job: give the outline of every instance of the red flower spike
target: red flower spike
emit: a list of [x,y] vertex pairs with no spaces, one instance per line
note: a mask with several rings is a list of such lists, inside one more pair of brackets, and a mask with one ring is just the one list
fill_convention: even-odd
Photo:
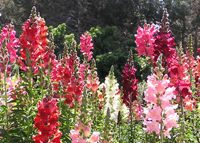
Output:
[[69,53],[65,58],[64,56],[53,69],[51,74],[52,76],[52,80],[55,92],[56,92],[60,89],[58,89],[58,84],[54,84],[60,82],[63,90],[67,93],[61,96],[65,98],[65,103],[66,103],[72,106],[75,101],[78,101],[79,104],[81,104],[81,101],[83,92],[84,80],[82,76],[80,75],[84,73],[82,73],[76,72],[75,68],[79,68],[80,66],[80,64],[77,56],[75,55],[77,54]]
[[52,143],[60,143],[60,138],[62,135],[62,134],[57,127],[58,125],[59,127],[61,123],[58,123],[57,120],[59,116],[57,104],[58,102],[54,99],[49,100],[46,98],[44,98],[42,102],[39,102],[38,113],[36,116],[35,120],[34,118],[35,124],[34,122],[34,127],[38,129],[38,135],[34,136],[33,139],[35,142],[36,143],[41,143],[48,142],[53,137]]
[[[32,12],[29,19],[25,22],[23,27],[22,28],[24,32],[20,36],[21,49],[19,53],[20,53],[19,60],[18,58],[19,67],[24,70],[26,71],[28,66],[30,66],[34,71],[34,73],[37,73],[38,67],[39,66],[48,68],[47,67],[49,61],[45,61],[45,59],[49,59],[49,55],[47,54],[46,54],[48,50],[47,48],[47,44],[48,40],[46,36],[47,36],[47,26],[45,26],[45,22],[44,19],[39,16],[36,15],[36,9],[37,8],[33,7]],[[46,63],[38,65],[39,61],[40,60],[41,60]],[[31,55],[30,56],[30,59],[27,60],[27,54]],[[29,64],[28,62],[29,60]]]

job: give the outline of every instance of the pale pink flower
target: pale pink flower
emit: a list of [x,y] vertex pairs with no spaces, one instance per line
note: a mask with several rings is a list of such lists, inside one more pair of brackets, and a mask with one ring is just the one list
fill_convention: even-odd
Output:
[[89,140],[88,138],[89,136],[91,131],[90,129],[91,127],[90,122],[88,126],[86,126],[81,122],[79,122],[78,125],[75,125],[75,130],[71,130],[70,133],[70,138],[72,139],[72,143],[94,143],[99,142],[99,137],[100,133],[98,132],[93,132],[93,133],[90,138]]
[[174,107],[170,107],[166,109],[165,112],[165,113],[167,117],[173,114],[175,114],[175,112],[173,108]]
[[80,131],[78,126],[77,123],[74,127],[75,131],[78,132]]
[[87,139],[90,134],[90,127],[86,126],[83,131],[84,131],[84,135]]
[[172,127],[176,127],[177,129],[178,126],[177,121],[179,118],[180,117],[176,114],[173,114],[171,115],[167,117],[165,117],[167,118],[163,121],[166,128],[166,129],[170,129],[171,131]]
[[93,132],[92,136],[90,138],[89,142],[92,143],[99,142],[99,137],[100,133],[98,132]]
[[170,81],[166,80],[160,80],[162,81],[157,81],[156,88],[156,89],[159,94],[163,94],[165,90],[168,86],[168,82]]
[[150,89],[149,88],[146,92],[145,90],[145,94],[148,96],[144,98],[145,101],[156,104],[157,103],[157,99],[156,94],[152,93]]
[[71,130],[70,133],[70,138],[73,140],[79,139],[80,138],[79,133],[79,132],[74,131],[76,130]]
[[78,127],[80,131],[83,130],[85,125],[81,122],[79,124],[78,122]]
[[148,87],[148,89],[144,92],[146,96],[144,99],[145,100],[148,102],[156,104],[157,102],[157,96],[156,98],[157,91],[154,85],[152,84],[153,80],[152,79],[154,78],[150,78],[154,76],[149,76],[148,79],[147,83]]
[[162,102],[161,106],[164,111],[167,107],[172,107],[172,106],[169,101],[170,100],[168,100],[163,96],[161,97],[160,98],[161,102]]
[[147,128],[146,127],[146,132],[150,133],[154,131],[158,134],[160,133],[159,122],[153,121],[147,121],[145,120],[144,124],[146,124]]
[[74,140],[70,143],[87,143],[87,141],[83,139],[77,139],[75,140]]
[[154,121],[161,121],[162,118],[161,113],[162,115],[162,111],[160,107],[154,106],[154,108],[153,109],[149,109],[149,111],[146,116],[146,119],[150,119],[149,118]]
[[177,97],[174,95],[175,87],[169,87],[165,90],[165,94],[162,96],[169,100],[174,99]]
[[164,136],[167,136],[168,138],[172,138],[171,137],[169,133],[170,129],[168,129],[164,131]]

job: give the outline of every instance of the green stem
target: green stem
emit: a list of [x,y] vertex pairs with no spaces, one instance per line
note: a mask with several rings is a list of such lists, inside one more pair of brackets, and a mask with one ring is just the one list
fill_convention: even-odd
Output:
[[97,107],[96,102],[96,96],[94,92],[92,90],[93,102],[94,106],[93,107],[93,115],[94,119],[93,123],[94,121],[94,126],[97,127],[97,120],[96,116],[97,112],[96,114]]
[[164,138],[163,137],[163,122],[161,118],[161,131],[160,132],[161,138],[160,142],[163,143]]
[[32,80],[31,82],[32,77],[31,74],[32,74],[31,70],[29,70],[28,75],[29,80],[28,81],[28,90],[30,90],[30,93],[27,97],[28,101],[27,99],[27,106],[28,112],[26,113],[28,113],[27,117],[28,123],[27,121],[28,125],[28,130],[26,140],[27,143],[29,143],[29,137],[31,133],[31,124],[32,126],[30,118],[31,113],[31,109],[30,109],[32,106],[32,96],[33,96],[32,92],[33,94],[32,87],[33,89],[32,84]]
[[59,107],[60,115],[62,111],[61,110],[61,98],[62,100],[61,94],[59,94],[60,96]]
[[184,120],[185,122],[184,115],[183,103],[183,99],[181,95],[180,97],[181,101],[180,99],[181,109],[181,126],[180,130],[181,138],[181,142],[185,141],[184,140],[184,129],[185,131],[184,126]]
[[5,64],[4,67],[4,84],[3,82],[4,86],[4,91],[5,97],[4,95],[6,110],[6,114],[5,112],[6,116],[6,124],[7,132],[6,136],[8,137],[6,137],[8,141],[9,137],[9,128],[8,115],[8,109],[7,96],[7,86],[6,77],[7,79],[6,73],[7,69]]
[[147,143],[148,137],[148,135],[146,131],[145,133],[145,143]]
[[120,134],[121,133],[120,130],[120,122],[119,125],[119,136],[118,137],[119,143],[121,143]]
[[77,101],[75,101],[74,108],[74,123],[76,123],[76,115],[77,105]]
[[134,143],[133,134],[133,127],[132,120],[133,122],[132,115],[132,100],[130,100],[130,109],[129,110],[131,118],[130,128],[131,132],[131,137],[130,142]]
[[45,86],[42,86],[41,89],[41,95],[42,93],[41,97],[42,95],[42,101],[44,97],[44,91],[43,87]]

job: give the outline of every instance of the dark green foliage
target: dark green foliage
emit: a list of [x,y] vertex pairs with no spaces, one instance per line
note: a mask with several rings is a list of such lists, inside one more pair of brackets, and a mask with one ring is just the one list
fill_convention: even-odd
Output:
[[[89,32],[92,37],[92,38],[94,45],[93,55],[94,59],[97,55],[100,55],[110,52],[114,51],[120,48],[120,42],[118,41],[116,36],[117,28],[116,26],[111,26],[113,27],[108,26],[104,29],[103,29],[99,27],[92,27],[89,31]],[[110,67],[109,68],[110,70]]]
[[63,52],[64,45],[67,44],[68,47],[70,47],[70,45],[74,39],[75,38],[74,34],[66,35],[66,25],[64,22],[62,25],[61,23],[58,27],[54,28],[52,27],[54,26],[50,26],[48,29],[48,32],[51,33],[53,33],[54,37],[54,42],[56,47],[55,48],[55,53],[57,56]]
[[[124,68],[126,61],[127,63],[128,54],[129,50],[123,50],[125,51],[117,50],[114,52],[110,52],[102,55],[98,55],[96,58],[96,60],[98,72],[99,77],[101,82],[103,82],[103,80],[106,76],[107,75],[110,68],[113,64],[115,71],[115,75],[119,83],[121,83],[123,79],[122,79],[121,75]],[[134,67],[137,69],[136,74],[136,78],[140,81],[145,80],[147,77],[151,72],[151,67],[148,63],[148,62],[145,58],[139,57],[135,54],[134,55]]]
[[[12,92],[12,96],[15,96],[16,98],[9,101],[8,103],[14,105],[9,108],[8,119],[8,126],[9,128],[7,132],[4,126],[4,128],[0,130],[0,136],[2,136],[5,138],[1,141],[3,142],[8,141],[11,143],[22,143],[26,142],[28,143],[32,143],[33,141],[32,137],[36,134],[36,131],[33,125],[34,125],[34,119],[37,113],[38,100],[41,100],[40,91],[42,89],[33,90],[33,87],[37,87],[38,86],[36,82],[32,81],[31,82],[31,78],[34,78],[33,75],[30,77],[26,77],[28,76],[32,75],[27,73],[29,72],[25,73],[27,74],[21,73],[21,79],[24,81],[19,83],[19,86],[24,88],[17,88],[13,91]],[[2,116],[6,111],[6,106],[1,106],[1,112],[0,116]],[[4,120],[0,120],[6,123],[5,119]],[[5,118],[1,117],[1,119]],[[0,125],[2,124],[4,123],[0,123]]]
[[139,81],[141,81],[144,79],[146,79],[147,75],[151,73],[150,69],[150,65],[148,65],[147,61],[145,58],[139,57],[135,54],[138,53],[131,47],[135,46],[134,39],[133,35],[131,35],[123,41],[117,37],[117,35],[120,31],[118,30],[116,26],[109,27],[111,26],[108,26],[104,29],[103,29],[99,27],[92,27],[89,32],[93,38],[94,48],[93,53],[94,51],[94,58],[96,58],[97,67],[99,78],[102,83],[104,79],[108,73],[109,69],[113,65],[115,69],[115,75],[119,83],[123,80],[121,76],[123,70],[126,62],[127,62],[128,54],[130,49],[133,49],[134,53],[135,53],[134,58],[135,68],[137,69],[136,76]]

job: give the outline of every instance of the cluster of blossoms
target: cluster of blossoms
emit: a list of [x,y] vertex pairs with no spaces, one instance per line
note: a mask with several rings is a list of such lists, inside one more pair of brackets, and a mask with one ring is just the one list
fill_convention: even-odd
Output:
[[[15,37],[16,33],[14,30],[14,26],[11,24],[9,24],[4,27],[3,28],[1,32],[0,45],[0,73],[1,83],[3,83],[5,84],[3,85],[7,87],[0,87],[3,89],[7,88],[6,89],[6,92],[5,90],[1,90],[1,95],[4,95],[4,98],[0,98],[0,105],[5,104],[5,98],[6,98],[8,102],[12,99],[11,94],[12,96],[13,90],[17,87],[15,87],[19,80],[15,81],[17,82],[11,81],[14,76],[12,78],[11,76],[12,64],[15,63],[16,63],[17,53],[18,50],[16,49],[19,47],[18,42],[19,44],[19,39]],[[9,103],[8,106],[10,106],[13,104]],[[6,75],[3,74],[6,73]],[[4,83],[5,81],[7,83]]]
[[81,36],[80,41],[80,48],[82,53],[83,51],[83,54],[86,58],[86,55],[89,61],[93,58],[92,57],[93,52],[89,50],[94,49],[93,47],[93,43],[90,41],[92,41],[92,37],[87,33],[85,33]]
[[154,64],[155,64],[157,60],[161,53],[163,54],[163,66],[165,69],[168,68],[169,65],[173,56],[174,56],[175,50],[174,48],[171,48],[176,45],[174,42],[174,37],[170,37],[171,33],[170,29],[169,31],[169,26],[168,13],[166,9],[165,9],[161,23],[160,28],[156,33],[154,47],[154,60],[153,58]]
[[[51,74],[52,82],[58,84],[54,84],[53,83],[55,92],[59,91],[58,83],[60,82],[63,90],[63,95],[62,95],[65,99],[65,103],[66,103],[72,106],[76,101],[80,104],[81,104],[81,100],[83,93],[84,82],[86,74],[85,71],[87,71],[87,63],[82,63],[81,65],[76,52],[76,43],[74,42],[73,41],[72,48],[68,54],[68,49],[65,48],[65,53],[64,53],[62,58],[53,69]],[[90,35],[88,33],[84,33],[81,38],[80,46],[81,50],[86,58],[87,60],[86,62],[92,58],[92,52],[89,50],[93,49],[93,43],[91,43],[92,39]],[[92,75],[89,75],[87,82],[88,82],[87,86],[95,91],[97,90],[98,86],[98,80],[92,78]]]
[[138,27],[137,32],[137,34],[135,36],[136,40],[135,41],[137,46],[136,51],[138,51],[138,54],[139,56],[144,55],[147,57],[148,57],[152,60],[153,60],[154,52],[154,44],[155,40],[154,35],[156,31],[155,30],[155,25],[151,25],[151,27],[149,24],[145,24],[144,27],[145,28]]
[[99,88],[99,79],[97,75],[96,66],[95,60],[93,59],[92,61],[91,70],[88,71],[88,75],[87,84],[88,89],[89,89],[93,92],[91,93],[96,93],[98,88]]
[[[171,66],[170,69],[170,77],[171,77],[170,81],[170,85],[176,87],[176,91],[178,95],[178,91],[182,97],[185,98],[187,96],[191,95],[190,90],[191,83],[190,82],[190,77],[187,75],[188,69],[187,67],[188,65],[185,58],[181,63],[178,62],[180,61],[176,59],[172,59],[172,61],[170,65]],[[181,58],[180,56],[179,59]],[[186,57],[185,55],[184,57]]]
[[108,114],[107,113],[107,108],[111,109],[110,110],[110,112],[111,116],[110,119],[115,121],[116,123],[119,111],[124,119],[125,118],[128,116],[128,109],[126,105],[121,103],[120,95],[119,84],[118,84],[116,79],[114,75],[114,67],[112,66],[108,76],[105,78],[105,82],[101,84],[99,88],[101,89],[104,88],[105,90],[105,99],[104,115]]
[[[194,107],[196,101],[192,100],[191,86],[191,79],[193,75],[197,75],[197,68],[195,68],[196,64],[196,62],[193,57],[194,56],[187,56],[187,55],[180,52],[181,53],[177,54],[176,58],[173,57],[170,64],[169,71],[168,69],[171,79],[170,77],[170,82],[169,86],[171,87],[175,87],[175,92],[174,92],[177,96],[177,102],[180,102],[182,99],[184,103],[184,107],[189,110],[192,111]],[[190,75],[187,74],[190,73]]]
[[16,62],[17,54],[17,48],[19,47],[18,42],[19,44],[19,39],[15,37],[16,33],[14,30],[14,26],[10,24],[9,24],[4,27],[3,28],[1,32],[0,45],[0,72],[3,73],[4,73],[5,70],[7,72],[5,73],[9,76],[12,69],[12,65],[11,64]]
[[[32,67],[30,68],[35,72],[33,73],[37,73],[38,69],[38,65],[39,66],[46,68],[48,67],[49,62],[48,60],[45,64],[46,59],[49,59],[47,52],[48,51],[47,44],[48,40],[46,36],[47,36],[47,26],[45,26],[45,22],[44,19],[39,16],[36,15],[36,9],[37,8],[33,7],[32,12],[29,18],[24,24],[23,29],[24,33],[21,34],[20,38],[21,50],[19,51],[20,55],[17,61],[19,63],[19,67],[24,70],[27,71],[28,67]],[[39,60],[42,60],[44,63],[40,63],[40,65],[37,64],[39,64]]]
[[99,142],[99,137],[100,133],[98,132],[93,132],[93,133],[89,139],[89,137],[91,133],[91,127],[90,122],[92,121],[90,121],[88,126],[86,126],[81,122],[78,119],[79,123],[74,126],[75,130],[71,130],[70,132],[70,136],[72,140],[72,143],[94,143]]
[[61,143],[60,138],[62,135],[62,134],[57,127],[58,125],[59,127],[61,123],[57,122],[57,121],[59,117],[58,109],[57,104],[58,103],[55,99],[51,99],[51,97],[47,98],[44,98],[42,102],[39,102],[38,113],[36,116],[37,117],[33,120],[35,121],[34,125],[38,130],[38,135],[34,136],[33,139],[35,142],[36,143],[43,143],[48,142],[51,140],[52,143]]
[[144,29],[140,27],[138,28],[137,33],[135,36],[136,37],[136,41],[135,41],[137,45],[136,51],[138,51],[138,54],[139,56],[144,55],[150,58],[151,61],[153,61],[155,67],[156,65],[157,67],[156,62],[158,58],[161,53],[163,54],[163,67],[168,68],[169,65],[173,56],[174,56],[175,50],[176,49],[172,48],[175,44],[174,41],[174,37],[170,37],[171,33],[171,32],[169,29],[168,14],[166,9],[165,9],[162,20],[159,30],[155,30],[155,26],[153,25],[151,26],[147,24],[144,25]]
[[128,106],[130,105],[130,102],[132,102],[136,100],[137,100],[138,93],[137,90],[138,85],[137,84],[138,80],[136,78],[135,73],[136,69],[134,67],[132,51],[130,51],[129,56],[129,58],[126,64],[125,65],[122,76],[123,78],[122,85],[123,89],[122,87],[123,94],[121,98],[122,98],[124,105],[125,103],[127,107]]
[[199,99],[200,97],[200,56],[197,56],[197,71],[195,75],[195,85],[198,90],[196,94]]
[[84,81],[82,75],[81,77],[82,72],[81,74],[78,69],[81,65],[77,56],[75,48],[76,48],[75,42],[69,54],[66,48],[65,50],[66,52],[57,64],[53,69],[51,73],[51,77],[54,88],[55,93],[60,92],[59,89],[59,84],[57,83],[61,83],[61,86],[63,90],[62,98],[63,96],[65,99],[65,103],[69,104],[69,105],[73,106],[74,102],[77,101],[78,101],[79,104],[81,104],[81,100],[83,92]]
[[[146,114],[146,119],[145,117],[144,123],[147,127],[145,131],[150,133],[154,131],[159,135],[164,131],[164,135],[170,138],[170,136],[169,131],[174,127],[178,127],[177,120],[178,122],[179,117],[175,111],[173,110],[177,107],[171,102],[171,100],[176,98],[176,97],[173,92],[175,91],[174,87],[168,87],[169,82],[167,74],[162,77],[161,73],[158,74],[153,74],[149,76],[147,82],[148,88],[145,92],[146,96],[144,99],[148,104],[148,108],[144,109],[144,113]],[[162,79],[159,78],[161,77]]]
[[[183,99],[187,98],[185,102],[185,107],[189,107],[188,108],[190,111],[192,109],[190,108],[194,102],[191,100],[191,95],[190,86],[191,88],[190,76],[195,74],[196,72],[196,67],[195,69],[196,62],[194,59],[193,54],[188,54],[188,50],[187,52],[187,56],[184,54],[179,52],[182,50],[180,49],[178,54],[172,47],[176,45],[174,42],[174,37],[170,37],[171,33],[169,29],[169,23],[167,10],[165,9],[162,20],[159,30],[155,31],[154,25],[150,26],[146,24],[145,23],[144,28],[143,30],[140,26],[138,29],[136,37],[136,41],[137,46],[136,50],[138,51],[138,55],[140,56],[142,55],[149,56],[153,63],[154,63],[154,68],[158,66],[156,63],[158,59],[158,58],[161,54],[163,55],[162,66],[162,67],[166,69],[164,70],[169,73],[170,77],[170,81],[169,86],[171,87],[175,87],[175,89],[174,94],[178,95],[177,100],[179,103],[180,99],[180,95]],[[190,71],[188,70],[192,70],[191,75],[187,75]],[[151,46],[151,50],[146,50],[150,48]],[[196,79],[198,78],[197,76]]]

